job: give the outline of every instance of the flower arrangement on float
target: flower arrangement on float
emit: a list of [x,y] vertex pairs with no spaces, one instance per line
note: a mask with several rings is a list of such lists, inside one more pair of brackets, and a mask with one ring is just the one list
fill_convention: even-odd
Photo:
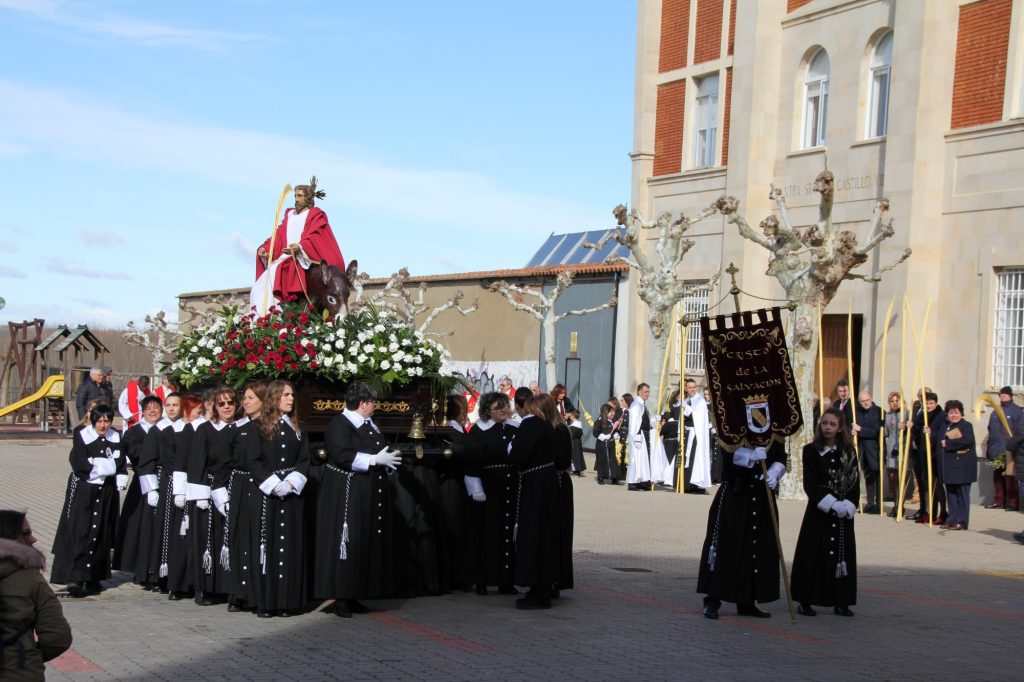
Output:
[[442,371],[442,364],[450,355],[444,346],[409,326],[389,311],[366,306],[348,315],[331,318],[316,311],[311,305],[292,300],[284,302],[264,315],[240,312],[237,307],[224,307],[211,325],[198,327],[182,337],[176,352],[176,360],[166,367],[185,388],[216,381],[236,388],[253,379],[317,377],[342,383],[358,380],[366,381],[376,386],[406,384],[420,377],[450,384],[454,379]]

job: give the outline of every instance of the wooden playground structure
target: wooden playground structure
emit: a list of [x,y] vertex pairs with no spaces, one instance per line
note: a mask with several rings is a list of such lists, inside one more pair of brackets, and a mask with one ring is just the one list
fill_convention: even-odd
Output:
[[[72,373],[87,372],[89,367],[102,365],[108,349],[84,324],[71,329],[64,325],[59,326],[43,339],[45,320],[37,318],[31,321],[8,322],[10,334],[9,343],[0,372],[0,427],[37,428],[42,431],[68,432],[73,415],[74,394],[81,379]],[[50,364],[49,352],[56,353],[56,363]]]

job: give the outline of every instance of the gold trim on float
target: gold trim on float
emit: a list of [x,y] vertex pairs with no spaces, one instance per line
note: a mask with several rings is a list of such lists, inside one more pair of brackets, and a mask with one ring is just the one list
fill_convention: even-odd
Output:
[[[405,401],[377,401],[376,412],[385,413],[405,413],[411,411],[411,405]],[[345,407],[345,402],[342,400],[312,400],[312,407],[314,412],[341,412]]]

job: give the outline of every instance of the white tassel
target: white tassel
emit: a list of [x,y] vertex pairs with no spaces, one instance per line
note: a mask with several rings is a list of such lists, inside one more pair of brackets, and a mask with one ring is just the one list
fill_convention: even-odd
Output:
[[259,551],[259,559],[262,569],[262,574],[266,575],[266,547],[265,543],[261,543]]
[[844,561],[842,561],[837,563],[835,574],[835,577],[838,578],[847,577],[848,573],[847,568],[847,563]]
[[158,576],[161,578],[165,578],[168,577],[168,564],[164,563],[160,565]]
[[716,545],[712,545],[709,549],[708,564],[710,571],[714,571],[716,566],[717,560],[717,550]]
[[349,541],[349,527],[346,521],[343,525],[341,540],[340,544],[339,559],[342,560],[347,560],[347,544]]
[[181,537],[185,537],[187,535],[189,528],[189,515],[185,514],[183,517],[179,533]]
[[219,559],[221,567],[226,571],[230,571],[230,553],[229,546],[226,544],[222,546]]
[[209,575],[212,574],[213,566],[212,553],[208,550],[206,550],[203,555],[202,562],[202,566],[205,574]]
[[513,541],[517,541],[518,527],[518,523],[514,523],[513,534]]

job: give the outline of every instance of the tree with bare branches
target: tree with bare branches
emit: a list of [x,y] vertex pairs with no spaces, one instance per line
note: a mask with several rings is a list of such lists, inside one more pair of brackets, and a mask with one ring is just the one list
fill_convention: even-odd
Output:
[[126,326],[127,328],[123,335],[129,344],[144,348],[152,354],[153,370],[153,375],[159,375],[165,360],[168,356],[173,357],[180,339],[180,333],[170,328],[171,323],[167,321],[165,312],[161,310],[154,315],[146,315],[145,322],[149,325],[148,329],[143,330],[136,327],[134,321],[129,321]]
[[[557,383],[555,336],[557,322],[569,316],[579,316],[594,313],[615,306],[617,302],[614,287],[609,301],[601,305],[584,309],[571,310],[555,314],[555,304],[557,300],[573,282],[577,273],[567,270],[557,274],[554,288],[548,293],[544,292],[543,287],[535,288],[524,284],[512,283],[502,280],[491,283],[488,289],[504,296],[513,309],[529,314],[541,322],[544,336],[545,381],[547,390],[551,388]],[[536,303],[528,304],[523,299],[528,296],[536,299]]]
[[[781,191],[772,184],[770,194],[779,215],[769,215],[759,225],[761,232],[755,232],[739,212],[739,202],[735,197],[722,195],[713,206],[728,222],[736,225],[741,236],[765,248],[770,253],[767,274],[775,278],[783,288],[787,299],[793,308],[788,336],[805,419],[805,429],[791,450],[797,453],[813,434],[812,413],[813,382],[818,340],[817,316],[833,299],[841,283],[848,280],[879,282],[883,273],[896,267],[912,255],[908,247],[894,262],[880,267],[872,273],[854,272],[856,268],[866,263],[872,250],[895,233],[888,213],[889,203],[886,198],[876,202],[870,218],[867,238],[862,245],[853,231],[835,229],[832,220],[834,178],[831,172],[823,170],[814,181],[813,190],[820,194],[818,222],[805,227],[794,226]],[[797,475],[784,477],[783,495],[798,497],[802,486],[799,457],[793,457],[793,469]]]
[[[669,340],[673,311],[676,305],[696,292],[713,288],[719,279],[717,272],[709,282],[697,283],[687,279],[681,268],[684,257],[695,244],[684,236],[691,226],[715,213],[715,207],[706,208],[693,218],[681,215],[673,221],[672,213],[664,212],[653,222],[645,221],[635,209],[629,211],[621,203],[612,210],[620,229],[608,232],[598,243],[585,242],[584,247],[600,250],[612,239],[629,250],[630,257],[613,257],[604,261],[609,263],[624,262],[638,273],[637,293],[649,310],[647,321],[654,339],[655,352],[649,359],[640,376],[653,380],[660,375]],[[657,240],[654,249],[654,258],[649,256],[644,245],[646,231],[652,231]]]
[[[431,309],[425,301],[425,296],[428,286],[426,282],[420,282],[415,295],[408,290],[407,285],[410,275],[408,269],[403,267],[389,278],[384,288],[363,299],[364,286],[369,277],[363,272],[356,279],[354,287],[356,298],[353,308],[371,305],[379,309],[392,311],[404,322],[411,327],[415,327],[419,332],[436,336],[448,336],[453,332],[437,333],[426,332],[428,328],[441,313],[448,310],[454,310],[465,316],[477,311],[479,307],[479,299],[475,300],[471,306],[465,308],[461,306],[465,294],[459,289],[446,302]],[[422,323],[416,328],[416,318],[424,313],[428,313]]]

